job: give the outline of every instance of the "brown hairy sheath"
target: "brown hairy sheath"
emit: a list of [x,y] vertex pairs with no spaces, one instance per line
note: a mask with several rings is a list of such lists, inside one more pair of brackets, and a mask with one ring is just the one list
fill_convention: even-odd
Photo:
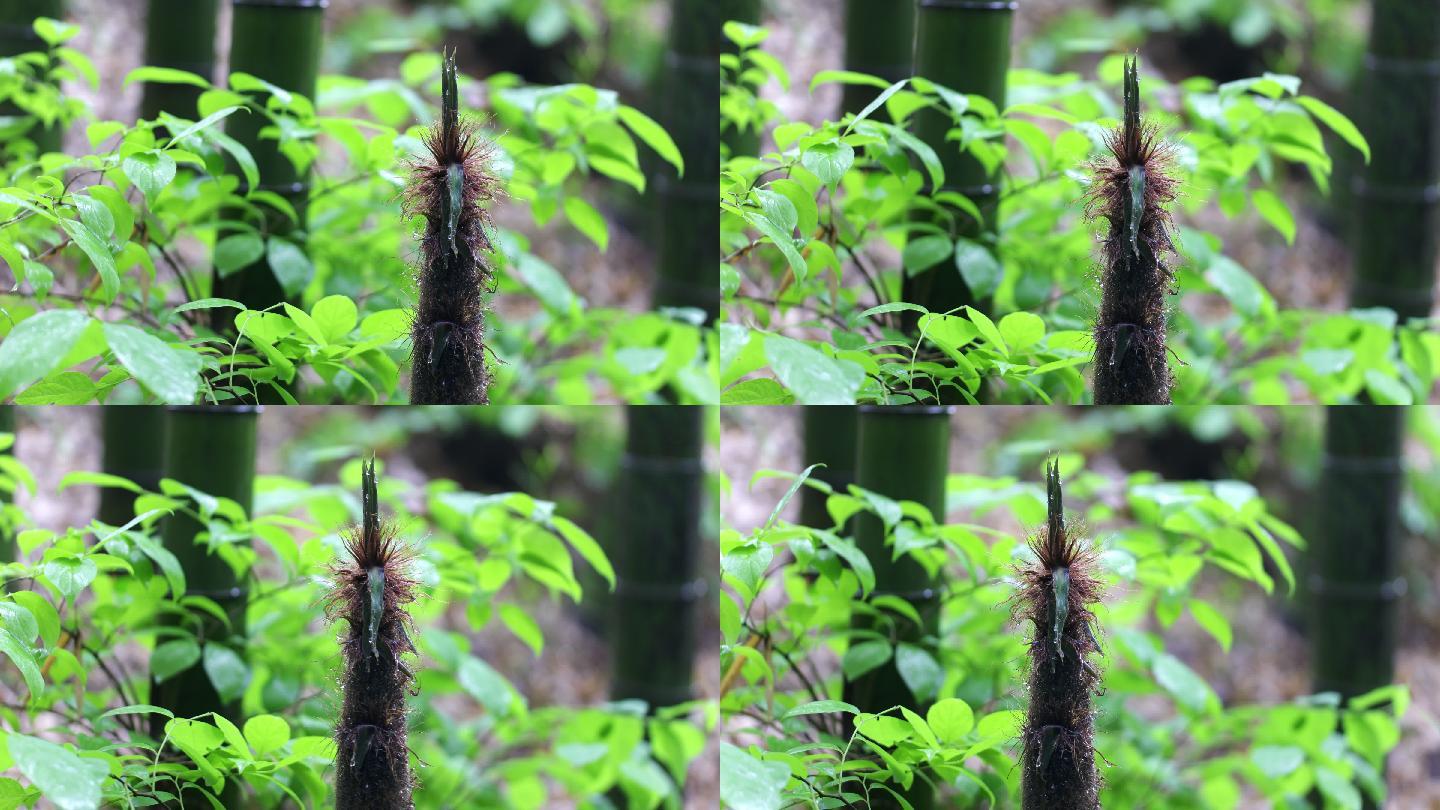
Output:
[[346,620],[340,641],[343,660],[341,717],[337,725],[336,800],[337,810],[410,810],[415,782],[408,762],[406,696],[412,692],[413,676],[400,657],[417,652],[410,639],[411,620],[404,607],[415,599],[417,584],[409,572],[414,551],[399,541],[394,525],[379,518],[374,459],[362,467],[362,524],[344,534],[347,557],[336,561],[331,570],[333,586],[326,599],[326,617],[331,622]]
[[1175,198],[1176,182],[1169,172],[1174,156],[1154,125],[1143,121],[1139,111],[1138,70],[1133,56],[1125,64],[1125,111],[1123,125],[1107,135],[1108,154],[1090,165],[1094,179],[1087,193],[1086,215],[1089,220],[1105,219],[1109,231],[1103,242],[1100,281],[1103,301],[1094,331],[1094,400],[1096,404],[1170,404],[1173,376],[1167,363],[1166,296],[1174,293],[1174,274],[1166,262],[1173,254],[1172,221],[1168,208]]
[[1053,461],[1047,467],[1048,522],[1027,541],[1037,560],[1018,571],[1020,584],[1015,600],[1017,620],[1031,622],[1029,689],[1030,700],[1022,733],[1022,797],[1024,810],[1098,810],[1099,778],[1095,764],[1093,698],[1100,675],[1090,659],[1099,652],[1092,606],[1099,602],[1102,588],[1097,576],[1098,562],[1095,549],[1079,536],[1081,527],[1064,519],[1058,464]]
[[493,249],[487,231],[492,221],[482,204],[493,200],[497,193],[496,181],[489,172],[490,146],[478,132],[477,123],[459,115],[458,75],[453,52],[445,58],[442,76],[442,117],[425,137],[426,153],[412,162],[403,204],[405,216],[424,215],[426,222],[421,242],[417,278],[419,298],[412,325],[411,404],[487,404],[489,377],[484,358],[485,296],[493,290],[493,277],[485,255]]

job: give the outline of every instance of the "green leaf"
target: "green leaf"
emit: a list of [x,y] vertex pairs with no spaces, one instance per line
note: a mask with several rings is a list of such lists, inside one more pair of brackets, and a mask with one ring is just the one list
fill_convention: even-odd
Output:
[[95,810],[100,806],[103,781],[108,778],[109,768],[103,759],[82,757],[69,749],[44,740],[11,732],[7,740],[10,756],[22,774],[41,791],[44,797],[61,810]]
[[970,320],[976,327],[982,337],[990,344],[992,348],[1003,356],[1009,356],[1009,349],[1005,341],[994,324],[985,314],[974,308],[967,306],[965,309]]
[[0,650],[19,670],[32,699],[40,696],[44,688],[43,677],[33,649],[28,642],[21,641],[9,631],[0,632]]
[[929,652],[918,646],[901,642],[896,648],[895,655],[896,667],[902,679],[921,705],[934,699],[943,683],[945,675],[943,668]]
[[181,638],[168,641],[157,646],[151,654],[150,671],[153,678],[158,682],[162,682],[175,675],[192,667],[201,658],[201,648],[193,638]]
[[681,152],[671,138],[657,122],[635,108],[625,105],[618,105],[617,114],[621,121],[637,136],[666,161],[674,165],[678,173],[683,177],[685,168]]
[[312,308],[310,315],[315,326],[328,342],[338,342],[347,337],[358,323],[358,310],[354,301],[343,295],[330,295],[317,302]]
[[500,604],[499,609],[499,614],[502,621],[511,632],[529,647],[537,657],[542,654],[544,643],[543,633],[537,623],[521,607],[511,604]]
[[[48,599],[34,591],[16,591],[11,598],[27,611],[36,623],[36,630],[42,642],[47,649],[56,646],[60,630],[60,621],[57,609]],[[28,644],[32,639],[20,639]]]
[[203,667],[222,701],[229,702],[237,699],[243,694],[249,683],[251,674],[248,667],[240,655],[228,647],[215,643],[206,643],[203,650]]
[[804,282],[808,274],[808,267],[804,259],[796,248],[794,239],[792,235],[781,230],[776,225],[769,217],[752,212],[747,212],[745,216],[746,220],[766,237],[770,239],[785,257],[798,282]]
[[213,260],[216,269],[222,278],[251,264],[265,255],[265,244],[259,235],[252,233],[238,233],[224,238],[216,243]]
[[1288,244],[1293,244],[1296,232],[1296,226],[1295,221],[1288,207],[1280,197],[1268,189],[1261,188],[1253,191],[1251,195],[1252,202],[1262,217],[1284,236]]
[[463,689],[489,712],[499,718],[509,715],[514,692],[507,680],[484,662],[468,654],[460,663],[456,675],[458,682]]
[[1233,638],[1233,634],[1229,621],[1217,610],[1207,602],[1197,599],[1191,599],[1188,604],[1191,614],[1199,625],[1215,638],[1225,652],[1229,652]]
[[943,743],[952,744],[959,742],[974,728],[975,724],[973,711],[966,701],[956,698],[948,698],[938,701],[927,711],[926,720],[931,729]]
[[1270,301],[1268,294],[1259,283],[1245,269],[1228,257],[1216,256],[1204,273],[1205,279],[1221,293],[1235,308],[1238,312],[1247,317],[1254,317],[1269,309]]
[[805,343],[777,335],[767,335],[764,342],[765,354],[777,377],[796,397],[800,403],[810,405],[853,405],[866,376],[862,367],[855,363],[830,357]]
[[786,405],[794,403],[794,396],[775,380],[768,378],[756,378],[742,381],[726,389],[722,394],[721,404],[738,406],[749,405]]
[[733,810],[780,810],[783,804],[782,793],[790,778],[790,768],[782,761],[763,761],[754,757],[745,751],[727,742],[722,742],[720,754],[720,797],[722,805]]
[[568,195],[563,201],[563,209],[567,219],[575,228],[594,242],[603,253],[608,247],[608,229],[603,216],[592,206],[582,198]]
[[164,84],[179,84],[190,85],[210,89],[212,85],[210,81],[196,74],[187,71],[171,68],[148,66],[144,66],[132,70],[125,78],[122,83],[123,88],[134,82],[146,82]]
[[1413,394],[1403,382],[1379,369],[1371,368],[1364,371],[1364,378],[1366,389],[1376,404],[1381,405],[1413,405]]
[[830,532],[815,530],[814,534],[819,537],[824,545],[844,560],[856,575],[860,582],[863,596],[867,596],[876,586],[875,574],[868,558],[850,538],[842,538]]
[[1004,276],[1003,267],[992,250],[982,243],[960,237],[955,244],[955,264],[966,284],[978,298],[988,298],[997,291]]
[[531,253],[522,253],[514,259],[511,265],[519,278],[536,296],[546,309],[556,314],[567,315],[583,305],[582,301],[575,295],[562,275],[552,266]]
[[839,713],[860,714],[859,709],[846,702],[834,700],[823,700],[809,702],[791,709],[783,715],[782,719],[788,719],[799,716],[830,713]]
[[1204,712],[1208,706],[1213,694],[1205,680],[1177,658],[1167,653],[1161,653],[1156,656],[1153,663],[1153,670],[1156,680],[1178,703],[1195,712]]
[[1014,312],[1003,317],[998,325],[998,331],[1012,353],[1019,353],[1043,339],[1045,331],[1045,325],[1043,319],[1033,313],[1025,312]]
[[552,525],[564,540],[598,573],[607,581],[611,590],[615,588],[616,580],[614,570],[602,548],[590,534],[573,522],[563,517],[555,516],[551,520]]
[[105,240],[90,230],[84,223],[74,220],[61,220],[61,225],[90,260],[101,279],[104,292],[104,300],[108,303],[113,301],[119,290],[119,277],[114,257]]
[[820,179],[822,183],[833,188],[853,165],[855,157],[854,149],[842,141],[829,141],[811,146],[801,154],[801,164]]
[[202,362],[195,353],[182,349],[178,349],[138,328],[122,324],[107,323],[102,327],[105,337],[118,362],[163,403],[174,405],[193,404],[199,391]]
[[883,665],[891,659],[893,650],[889,642],[882,640],[871,640],[850,645],[842,659],[842,670],[847,680],[853,680],[862,676]]
[[1343,810],[1359,810],[1362,806],[1362,800],[1359,791],[1347,778],[1327,768],[1316,768],[1315,773],[1315,781],[1321,792],[1328,799],[1334,802]]
[[128,157],[122,163],[122,172],[135,186],[141,190],[149,204],[153,206],[159,194],[174,180],[176,172],[176,163],[169,155],[156,151],[136,153]]
[[49,579],[64,596],[73,599],[94,580],[98,570],[95,562],[87,557],[66,556],[53,559],[45,563],[42,569],[43,574]]
[[278,750],[290,740],[291,732],[289,725],[283,718],[268,714],[262,714],[248,719],[244,725],[244,735],[248,744],[261,756]]
[[0,399],[4,399],[52,371],[72,348],[92,320],[86,313],[74,310],[53,310],[39,313],[18,323],[0,343]]
[[295,295],[305,288],[310,282],[314,274],[314,266],[301,247],[290,241],[272,236],[266,243],[266,254],[268,262],[275,277],[287,294]]
[[1302,749],[1292,746],[1261,746],[1251,750],[1250,759],[1268,778],[1280,779],[1292,773],[1304,763],[1305,755]]
[[1319,99],[1307,96],[1299,96],[1295,100],[1298,104],[1327,126],[1349,144],[1362,153],[1367,164],[1371,161],[1371,150],[1367,141],[1361,132],[1345,115]]
[[948,236],[933,234],[910,240],[906,245],[902,254],[902,263],[908,275],[913,275],[935,266],[951,256],[955,246]]

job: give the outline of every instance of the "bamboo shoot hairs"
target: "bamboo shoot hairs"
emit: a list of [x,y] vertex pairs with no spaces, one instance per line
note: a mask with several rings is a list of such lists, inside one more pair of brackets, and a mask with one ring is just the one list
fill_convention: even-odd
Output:
[[1109,229],[1102,243],[1100,314],[1094,329],[1094,400],[1096,404],[1170,404],[1173,376],[1167,362],[1166,296],[1173,294],[1174,274],[1166,263],[1174,252],[1172,237],[1173,224],[1168,207],[1175,197],[1176,182],[1169,172],[1174,154],[1154,126],[1141,118],[1137,62],[1127,57],[1124,70],[1124,112],[1121,126],[1107,135],[1108,153],[1092,163],[1093,181],[1086,195],[1086,215],[1089,220],[1104,219]]
[[1092,608],[1099,602],[1102,587],[1097,577],[1098,558],[1093,546],[1080,537],[1082,528],[1064,518],[1058,463],[1052,460],[1046,468],[1047,520],[1027,541],[1036,559],[1019,570],[1019,587],[1015,599],[1017,620],[1030,625],[1028,690],[1029,704],[1022,732],[1022,798],[1024,810],[1099,810],[1099,778],[1095,764],[1093,698],[1100,675],[1091,660],[1099,651]]
[[457,64],[453,51],[445,56],[442,71],[442,107],[440,121],[425,136],[426,153],[411,162],[408,184],[403,197],[405,216],[423,215],[425,219],[417,277],[419,297],[412,325],[411,404],[488,404],[489,375],[485,361],[485,297],[493,288],[493,275],[486,256],[493,248],[488,234],[491,218],[482,204],[494,200],[498,184],[489,169],[490,148],[473,120],[460,115]]
[[332,623],[344,618],[341,640],[343,705],[336,731],[336,810],[411,810],[414,778],[410,769],[407,742],[407,695],[411,693],[415,678],[401,657],[416,652],[409,636],[413,627],[405,606],[415,599],[417,584],[409,571],[414,552],[399,540],[394,523],[381,520],[378,508],[377,484],[373,458],[362,465],[362,522],[344,535],[345,555],[332,566],[332,588],[326,599],[326,618]]

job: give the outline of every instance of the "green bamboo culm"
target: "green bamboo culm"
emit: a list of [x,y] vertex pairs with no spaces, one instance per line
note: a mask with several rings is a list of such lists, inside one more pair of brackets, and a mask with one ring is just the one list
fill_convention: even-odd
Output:
[[487,404],[489,377],[484,355],[485,295],[492,290],[493,277],[485,255],[493,249],[488,234],[491,219],[482,204],[494,199],[497,185],[488,168],[488,146],[472,120],[460,116],[457,66],[453,52],[444,59],[441,120],[424,139],[428,154],[413,162],[404,200],[405,215],[422,215],[425,220],[417,275],[419,298],[412,327],[411,404]]
[[1169,368],[1166,328],[1166,298],[1174,292],[1174,275],[1166,262],[1174,252],[1172,239],[1173,225],[1168,208],[1175,198],[1175,181],[1169,173],[1172,152],[1154,127],[1141,118],[1137,63],[1133,57],[1126,60],[1124,71],[1124,113],[1122,125],[1107,136],[1109,153],[1091,166],[1095,178],[1087,194],[1087,217],[1105,221],[1108,229],[1102,248],[1100,312],[1094,330],[1094,400],[1096,404],[1170,404],[1173,376]]
[[[166,411],[163,407],[117,406],[101,407],[102,471],[133,482],[148,492],[158,492],[160,479],[164,477],[166,441]],[[136,516],[134,506],[136,493],[119,487],[103,487],[100,492],[99,520],[111,526],[121,526]]]
[[332,588],[327,597],[326,617],[333,623],[344,620],[341,636],[343,702],[335,734],[337,745],[335,796],[337,810],[410,810],[415,786],[407,746],[407,698],[415,679],[401,656],[417,654],[411,639],[414,628],[406,606],[414,601],[418,584],[411,573],[414,551],[399,540],[394,523],[380,519],[377,482],[373,458],[362,465],[362,520],[344,536],[346,555],[332,566]]
[[693,663],[697,642],[697,615],[708,584],[703,575],[702,510],[704,500],[702,459],[705,407],[648,405],[626,408],[627,436],[615,506],[618,511],[615,523],[616,541],[611,544],[616,579],[609,632],[612,654],[611,697],[644,700],[651,709],[691,700]]
[[1024,810],[1099,810],[1099,778],[1095,763],[1093,694],[1097,691],[1099,674],[1091,659],[1099,652],[1093,607],[1099,602],[1098,558],[1094,549],[1064,517],[1058,464],[1051,460],[1046,469],[1047,521],[1028,541],[1036,560],[1018,570],[1020,585],[1016,598],[1017,618],[1032,625],[1029,647],[1030,669],[1028,681],[1029,704],[1022,732],[1022,797]]
[[[259,176],[259,190],[276,193],[294,207],[300,221],[292,221],[287,214],[262,202],[255,203],[264,212],[263,221],[256,223],[269,238],[266,254],[250,265],[215,279],[214,296],[237,300],[251,309],[265,309],[295,296],[309,280],[292,273],[295,261],[272,267],[270,255],[288,255],[304,246],[297,232],[304,231],[310,188],[309,173],[298,171],[273,138],[261,138],[261,130],[274,125],[264,114],[241,114],[231,115],[225,122],[226,133],[247,148],[254,158]],[[323,39],[324,12],[329,0],[233,0],[229,71],[248,73],[292,93],[315,99]],[[231,314],[216,313],[215,327],[225,331],[232,330]],[[267,103],[268,95],[260,92],[254,101],[262,107]]]
[[1394,682],[1400,604],[1407,585],[1400,573],[1401,545],[1401,503],[1404,486],[1403,437],[1406,408],[1368,405],[1326,408],[1325,446],[1318,494],[1316,528],[1310,550],[1309,598],[1312,687],[1314,692],[1338,692],[1345,700]]
[[[64,13],[64,0],[0,0],[0,58],[16,56],[20,54],[47,50],[48,46],[34,30],[34,20],[39,17],[62,18]],[[46,126],[43,122],[35,121],[22,136],[31,141],[40,153],[60,151],[63,131],[58,123]],[[13,103],[0,104],[0,116],[21,116],[27,114]]]
[[[804,467],[823,464],[811,473],[811,478],[828,483],[834,492],[845,493],[855,480],[856,448],[858,433],[858,418],[855,406],[803,406]],[[827,506],[829,496],[817,489],[808,486],[801,489],[800,521],[802,525],[814,527],[830,527],[832,523]]]
[[[214,80],[216,34],[217,30],[218,0],[148,0],[145,65],[187,71],[210,81]],[[144,88],[141,105],[141,117],[154,120],[163,112],[188,119],[198,119],[197,104],[202,88],[184,84],[146,82]]]
[[[846,0],[844,9],[845,21],[845,69],[876,76],[892,83],[909,77],[913,66],[916,10],[915,3],[909,0]],[[858,114],[877,97],[882,89],[864,85],[846,84],[843,89],[840,114],[851,113]]]
[[714,94],[698,92],[696,88],[718,88],[721,29],[726,4],[708,0],[672,0],[668,46],[656,82],[659,120],[675,141],[684,163],[683,176],[667,163],[655,162],[652,183],[658,207],[659,268],[653,295],[656,307],[694,307],[705,312],[709,322],[718,316],[719,258],[715,239],[719,225],[719,212],[714,203],[714,191],[719,181],[719,115]]
[[[168,408],[165,476],[211,496],[231,499],[250,516],[253,504],[259,406],[180,406]],[[248,586],[202,536],[210,531],[210,526],[185,513],[178,512],[164,519],[161,530],[162,544],[178,561],[185,577],[185,596],[202,596],[216,603],[229,619],[229,626],[201,611],[190,615],[200,623],[194,634],[204,650],[202,661],[216,662],[243,659]],[[190,667],[151,686],[151,703],[167,708],[178,717],[192,717],[213,711],[233,720],[239,718],[239,693],[221,695],[200,661]],[[152,732],[158,739],[163,734],[165,716],[153,715]],[[231,543],[249,547],[249,539]]]
[[1403,324],[1407,318],[1424,318],[1432,314],[1437,254],[1440,250],[1440,92],[1440,4],[1407,0],[1373,0],[1371,33],[1357,103],[1358,121],[1370,144],[1373,157],[1353,186],[1359,203],[1355,206],[1354,263],[1351,302],[1353,308],[1387,307],[1395,311]]
[[[1011,30],[1017,3],[974,0],[918,0],[913,73],[959,92],[983,96],[1001,109],[1005,107],[1007,75],[1011,56]],[[966,151],[962,152],[947,135],[954,127],[953,119],[946,113],[927,109],[915,113],[915,135],[938,154],[944,173],[944,187],[926,189],[934,194],[953,191],[973,201],[984,219],[983,224],[959,209],[946,205],[935,223],[946,229],[951,236],[986,241],[993,238],[999,201],[999,177]],[[966,305],[988,310],[986,297],[973,290],[953,261],[945,261],[933,268],[906,277],[902,284],[902,300],[926,307],[930,312],[947,312]],[[915,330],[919,313],[905,312],[901,320],[906,330]]]
[[[945,484],[949,466],[950,406],[861,406],[858,410],[857,485],[893,499],[919,502],[940,521],[945,513]],[[890,623],[883,631],[898,643],[921,645],[938,634],[941,605],[940,583],[936,575],[908,554],[895,560],[883,521],[873,513],[863,511],[854,517],[855,541],[874,569],[875,585],[870,597],[891,596],[909,603],[923,621],[919,626],[898,612],[886,612]],[[924,714],[935,695],[916,695],[902,677],[892,656],[886,663],[843,684],[843,700],[866,712],[877,713],[902,705]],[[917,776],[909,789],[899,791],[913,809],[927,810],[935,805],[933,783]],[[871,793],[871,807],[877,810],[893,810],[902,806],[890,796]],[[857,615],[851,622],[856,631],[877,632],[875,617]]]
[[[688,5],[701,8],[718,7],[720,14],[719,25],[730,20],[752,25],[759,25],[762,18],[762,0],[692,0]],[[759,132],[750,128],[739,130],[726,123],[720,137],[731,155],[756,156],[761,142]],[[724,36],[718,25],[712,29],[712,40],[726,53],[735,53],[735,48]],[[716,72],[712,81],[718,84],[719,78]]]

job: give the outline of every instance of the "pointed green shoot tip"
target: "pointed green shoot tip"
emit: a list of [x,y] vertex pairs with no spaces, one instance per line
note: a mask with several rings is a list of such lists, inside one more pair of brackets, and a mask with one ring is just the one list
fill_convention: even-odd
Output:
[[458,71],[455,51],[451,50],[444,58],[442,73],[442,127],[446,143],[454,143],[453,139],[458,132],[459,112]]
[[1049,543],[1050,548],[1058,547],[1063,538],[1063,510],[1061,482],[1058,470],[1058,459],[1052,458],[1047,464],[1047,524]]

